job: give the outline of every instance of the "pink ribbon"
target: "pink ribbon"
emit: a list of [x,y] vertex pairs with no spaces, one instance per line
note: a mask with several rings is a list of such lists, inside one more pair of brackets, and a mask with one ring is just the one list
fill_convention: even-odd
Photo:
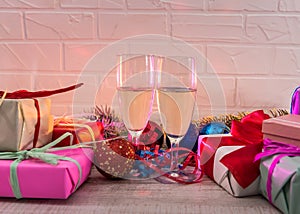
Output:
[[272,162],[269,169],[268,174],[266,186],[267,190],[267,194],[269,202],[272,203],[272,176],[275,168],[279,161],[284,157],[289,156],[289,157],[300,156],[300,148],[296,146],[284,143],[272,141],[271,139],[264,139],[264,143],[263,152],[256,155],[254,162],[255,161],[256,161],[263,158],[272,156],[278,154],[279,154]]

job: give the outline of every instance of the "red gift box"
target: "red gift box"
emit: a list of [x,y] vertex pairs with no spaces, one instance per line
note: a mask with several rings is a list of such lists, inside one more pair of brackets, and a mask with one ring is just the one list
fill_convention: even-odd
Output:
[[292,114],[288,115],[286,115],[266,120],[263,123],[262,130],[264,139],[268,138],[274,141],[280,142],[293,145],[300,147],[300,115]]
[[246,116],[240,121],[232,121],[231,135],[223,135],[199,136],[198,147],[198,154],[200,157],[200,167],[207,176],[214,180],[213,172],[215,155],[218,148],[225,146],[244,146],[239,149],[232,152],[224,156],[220,161],[225,166],[229,169],[236,181],[244,188],[250,185],[259,175],[259,161],[254,162],[255,155],[261,151],[263,145],[262,122],[270,117],[261,110],[257,111],[253,112]]
[[56,147],[60,147],[72,145],[82,143],[95,141],[102,140],[103,138],[103,133],[104,129],[102,123],[100,122],[95,121],[75,120],[62,120],[57,123],[54,126],[52,138],[53,141],[63,135],[64,133],[69,132],[73,135],[73,142],[70,142],[70,139],[66,139],[62,140],[59,144],[56,145]]

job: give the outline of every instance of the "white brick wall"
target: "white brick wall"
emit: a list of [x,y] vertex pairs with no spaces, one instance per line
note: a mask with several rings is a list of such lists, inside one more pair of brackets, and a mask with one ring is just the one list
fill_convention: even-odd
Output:
[[[53,112],[58,115],[70,114],[74,108],[76,113],[82,112],[95,104],[104,104],[111,103],[115,92],[114,87],[115,74],[110,74],[99,65],[94,73],[82,73],[83,69],[89,60],[99,51],[111,46],[115,42],[128,37],[144,34],[158,34],[181,39],[189,43],[197,49],[208,59],[208,63],[203,63],[199,82],[198,107],[202,116],[215,112],[234,112],[244,110],[248,110],[276,108],[289,108],[291,94],[294,88],[300,84],[300,3],[296,0],[186,0],[45,0],[41,1],[33,0],[0,0],[0,89],[5,90],[30,89],[28,90],[52,89],[73,84],[80,80],[85,82],[85,87],[78,89],[78,93],[71,92],[53,97]],[[107,75],[103,84],[98,78]]]
[[41,39],[47,39],[51,40],[56,39],[56,40],[73,39],[92,39],[96,38],[95,14],[90,12],[35,12],[25,12],[25,20],[26,32],[28,39],[34,40]]
[[249,1],[229,0],[225,0],[227,1],[221,0],[209,0],[208,2],[209,10],[231,11],[244,11],[242,10],[249,11],[254,11],[259,12],[272,11],[276,12],[278,5],[281,1],[275,0],[255,0]]
[[86,1],[78,0],[60,0],[61,4],[60,4],[62,8],[97,8],[98,6],[98,1],[96,0],[84,0]]
[[263,43],[286,44],[299,44],[300,40],[300,24],[299,26],[300,19],[300,15],[284,15],[286,14],[272,15],[268,14],[263,16],[261,15],[250,15],[246,16],[246,24],[245,28],[246,32],[246,39],[249,39],[250,42],[257,43]]
[[211,62],[214,67],[215,71],[221,74],[226,74],[235,75],[239,74],[258,75],[266,75],[270,73],[274,63],[275,63],[275,48],[269,47],[264,47],[236,45],[207,45],[207,59]]
[[187,14],[173,14],[171,21],[172,30],[171,34],[176,37],[184,39],[188,41],[192,40],[201,41],[205,40],[210,41],[239,41],[243,36],[243,20],[241,15],[217,15],[213,14],[211,15]]
[[4,0],[1,0],[0,3],[0,8],[31,8],[31,9],[35,8],[39,9],[50,8],[55,8],[56,5],[58,1],[56,0],[42,0],[44,1],[30,0],[23,1],[17,0],[12,0],[8,1]]
[[18,39],[22,40],[24,37],[24,31],[22,23],[22,14],[19,12],[2,12],[1,10],[0,15],[0,27],[1,25],[0,32],[0,39],[7,39],[9,40]]
[[24,42],[18,41],[20,42],[0,42],[0,70],[3,71],[7,70],[18,71],[24,70],[31,71],[60,71],[62,66],[61,61],[62,56],[61,52],[61,44],[57,43],[33,42]]
[[127,37],[134,36],[142,34],[166,34],[166,14],[164,13],[109,13],[111,14],[103,13],[99,13],[99,20],[98,24],[99,34],[100,39],[121,39]]
[[267,107],[281,107],[281,108],[285,107],[289,104],[292,93],[291,89],[297,87],[299,84],[299,79],[291,78],[267,78],[269,79],[256,77],[250,78],[244,78],[240,77],[242,78],[237,78],[237,97],[238,101],[236,102],[242,107],[254,108]]

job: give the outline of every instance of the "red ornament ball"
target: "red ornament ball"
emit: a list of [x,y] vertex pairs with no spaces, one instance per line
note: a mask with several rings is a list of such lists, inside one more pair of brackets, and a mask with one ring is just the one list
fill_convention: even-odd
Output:
[[121,139],[112,140],[108,140],[104,142],[98,143],[94,151],[94,163],[98,171],[104,176],[108,178],[122,178],[131,171],[135,160],[135,152],[134,147],[131,142],[130,142],[125,139],[121,138]]
[[[155,148],[156,145],[159,145],[159,147],[162,147],[165,139],[164,136],[164,134],[161,127],[156,123],[152,121],[148,121],[147,125],[139,138],[139,142],[150,148]],[[167,137],[166,140],[168,141]],[[166,143],[168,143],[167,141]]]

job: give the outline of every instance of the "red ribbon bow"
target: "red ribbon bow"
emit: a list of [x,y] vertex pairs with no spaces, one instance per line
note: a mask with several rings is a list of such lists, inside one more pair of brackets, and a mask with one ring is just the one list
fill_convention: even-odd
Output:
[[241,122],[237,121],[233,121],[231,131],[233,138],[238,140],[244,142],[245,147],[232,152],[224,156],[220,161],[223,164],[228,168],[234,177],[241,187],[245,188],[249,186],[260,174],[259,169],[259,161],[254,161],[255,155],[262,151],[263,134],[261,133],[263,120],[267,119],[270,117],[261,110],[258,110],[244,117]]

